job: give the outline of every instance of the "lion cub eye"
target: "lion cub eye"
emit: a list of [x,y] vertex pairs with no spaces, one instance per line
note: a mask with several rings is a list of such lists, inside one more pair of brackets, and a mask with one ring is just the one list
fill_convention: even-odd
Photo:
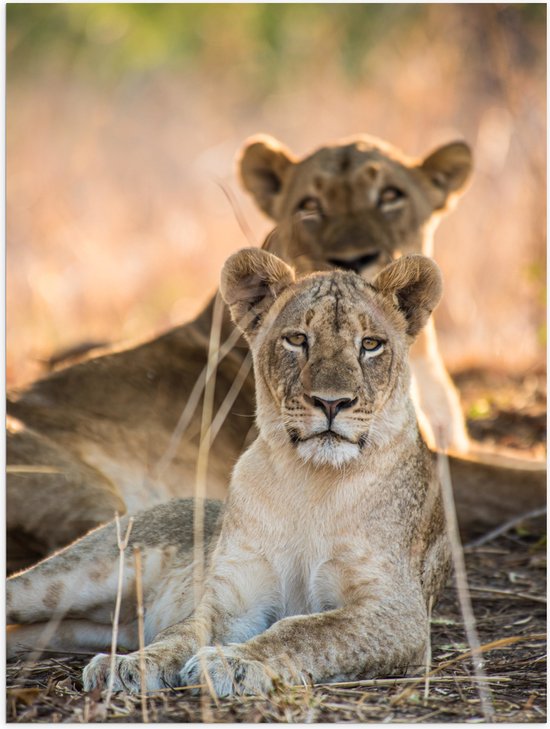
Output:
[[364,356],[369,357],[374,356],[379,354],[383,351],[384,345],[384,341],[374,338],[366,337],[362,339],[361,348],[361,352]]
[[378,200],[378,206],[383,212],[395,209],[401,206],[405,199],[405,195],[399,188],[392,186],[388,186],[381,191]]
[[319,199],[312,196],[308,196],[303,198],[298,205],[297,210],[301,212],[312,214],[321,215],[323,214],[323,210]]
[[292,334],[283,336],[283,340],[287,343],[293,347],[304,347],[307,343],[307,338],[305,334],[299,333],[295,333],[297,334]]

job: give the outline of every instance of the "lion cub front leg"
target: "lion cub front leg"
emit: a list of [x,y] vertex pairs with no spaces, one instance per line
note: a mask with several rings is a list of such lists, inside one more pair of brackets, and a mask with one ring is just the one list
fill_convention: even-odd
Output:
[[[200,652],[204,646],[223,644],[227,642],[246,640],[262,631],[272,623],[277,610],[275,578],[267,562],[257,554],[239,545],[222,544],[213,557],[212,566],[207,577],[203,596],[194,614],[189,618],[159,633],[154,640],[144,651],[147,690],[153,690],[182,684],[182,667],[192,658],[198,656],[199,665],[204,664]],[[140,655],[137,651],[128,655],[116,657],[113,689],[137,692],[141,691]],[[84,670],[83,679],[85,691],[106,685],[109,680],[111,669],[111,657],[101,653],[93,659]]]
[[403,596],[401,580],[395,586],[394,592],[380,599],[365,600],[326,612],[284,618],[263,633],[242,644],[202,649],[182,670],[182,682],[190,685],[204,682],[204,670],[208,671],[211,685],[220,697],[233,693],[250,694],[266,693],[273,685],[273,677],[279,677],[289,684],[298,684],[304,681],[321,682],[365,674],[373,676],[422,666],[425,654],[428,626],[427,610],[419,590]]

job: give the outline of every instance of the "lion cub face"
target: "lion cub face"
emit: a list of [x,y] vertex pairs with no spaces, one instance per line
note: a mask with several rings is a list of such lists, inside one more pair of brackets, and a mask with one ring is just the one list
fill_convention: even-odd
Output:
[[276,139],[262,135],[250,139],[243,149],[240,164],[242,182],[261,209],[277,222],[277,228],[267,240],[264,247],[295,266],[302,273],[338,267],[355,271],[369,280],[397,255],[422,251],[431,229],[453,199],[463,191],[471,172],[472,162],[470,148],[461,141],[442,146],[422,160],[411,160],[389,144],[365,135],[355,137],[322,147],[302,159],[297,158]]
[[354,272],[338,271],[314,274],[295,281],[292,269],[273,255],[257,249],[247,249],[232,256],[226,263],[222,272],[221,290],[235,321],[250,342],[254,360],[258,401],[258,423],[261,431],[270,441],[293,447],[302,460],[317,465],[340,466],[359,457],[367,448],[383,444],[408,415],[407,404],[409,380],[407,357],[408,347],[431,313],[441,296],[441,281],[437,264],[421,255],[405,257],[385,268],[370,285]]

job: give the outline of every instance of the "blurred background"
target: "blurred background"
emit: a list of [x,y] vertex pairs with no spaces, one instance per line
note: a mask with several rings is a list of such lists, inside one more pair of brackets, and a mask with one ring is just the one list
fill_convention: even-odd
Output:
[[44,371],[44,361],[57,350],[90,340],[114,342],[149,337],[197,314],[216,286],[220,269],[228,253],[249,244],[219,183],[231,189],[259,245],[271,226],[237,185],[233,157],[247,136],[260,131],[276,135],[299,155],[336,138],[363,131],[386,139],[412,156],[423,155],[438,145],[461,137],[473,145],[476,171],[470,190],[437,230],[435,253],[448,285],[436,317],[442,353],[453,372],[474,365],[508,372],[521,379],[545,366],[546,116],[546,5],[526,4],[448,4],[230,4],[8,4],[7,13],[7,385],[23,384]]

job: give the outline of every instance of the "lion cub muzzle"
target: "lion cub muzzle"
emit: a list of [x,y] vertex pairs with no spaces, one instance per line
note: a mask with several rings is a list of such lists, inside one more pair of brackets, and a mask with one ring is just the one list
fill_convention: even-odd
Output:
[[305,411],[301,419],[296,422],[295,427],[289,427],[288,432],[291,443],[296,447],[300,457],[318,464],[327,463],[340,464],[354,459],[359,455],[366,443],[366,426],[357,429],[357,411],[359,407],[359,396],[352,397],[347,394],[341,397],[314,390],[311,394],[303,393]]

